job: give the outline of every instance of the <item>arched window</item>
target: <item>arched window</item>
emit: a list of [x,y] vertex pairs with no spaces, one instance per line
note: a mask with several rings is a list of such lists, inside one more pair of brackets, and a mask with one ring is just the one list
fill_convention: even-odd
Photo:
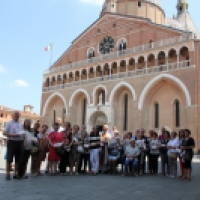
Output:
[[56,121],[56,112],[57,111],[53,110],[53,125]]
[[99,92],[98,99],[98,104],[100,105],[102,105],[100,104],[105,105],[105,92],[106,91],[102,90]]
[[128,125],[128,94],[125,94],[124,97],[124,115],[123,130],[126,131],[127,131]]
[[90,48],[88,51],[87,55],[88,59],[91,59],[95,57],[95,53],[93,48]]
[[154,104],[155,120],[154,118],[155,124],[155,128],[159,128],[159,104],[157,103]]
[[175,103],[175,121],[176,127],[180,127],[180,104],[179,100],[176,100]]
[[126,45],[127,47],[126,42],[127,41],[123,40],[121,41],[120,42],[118,48],[118,49],[120,53],[120,54],[124,54],[126,49]]
[[66,110],[67,109],[63,108],[63,124],[65,122],[65,118]]
[[61,82],[62,78],[61,80],[61,75],[58,75],[57,78],[57,82]]
[[86,105],[87,101],[86,98],[84,98],[82,104],[83,102],[82,110],[83,108],[82,113],[82,125],[85,125],[86,119]]

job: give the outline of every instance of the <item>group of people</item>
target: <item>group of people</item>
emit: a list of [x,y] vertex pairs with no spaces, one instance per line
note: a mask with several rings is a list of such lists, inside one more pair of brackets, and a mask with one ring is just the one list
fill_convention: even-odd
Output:
[[191,133],[189,129],[180,130],[178,134],[174,131],[170,133],[163,126],[160,137],[154,130],[150,130],[147,137],[144,129],[137,129],[134,134],[130,132],[121,136],[116,126],[109,130],[108,124],[103,126],[103,131],[99,133],[99,128],[95,125],[89,134],[84,125],[80,129],[78,125],[71,126],[70,122],[61,123],[60,117],[55,124],[49,129],[47,125],[40,126],[38,121],[31,130],[31,121],[26,119],[23,125],[19,122],[20,113],[16,110],[13,114],[13,120],[7,123],[3,134],[8,137],[6,159],[6,180],[11,180],[10,171],[15,156],[15,162],[13,179],[27,179],[27,164],[31,156],[31,173],[35,176],[42,176],[40,169],[41,163],[47,159],[46,173],[52,176],[59,175],[75,174],[86,173],[96,175],[99,173],[106,173],[115,174],[120,172],[116,168],[120,163],[122,167],[122,176],[126,176],[129,174],[134,174],[134,176],[140,176],[147,173],[152,174],[158,174],[159,156],[161,160],[161,176],[167,176],[173,178],[177,178],[177,163],[179,158],[181,173],[180,179],[185,180],[191,180],[193,150],[195,147],[195,140],[191,137]]

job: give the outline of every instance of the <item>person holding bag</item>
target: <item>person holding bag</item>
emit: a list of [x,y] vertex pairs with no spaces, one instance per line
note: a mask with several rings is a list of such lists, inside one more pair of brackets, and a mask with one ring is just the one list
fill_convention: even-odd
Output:
[[72,145],[70,155],[70,159],[69,157],[70,163],[70,175],[72,175],[73,171],[73,167],[75,163],[75,174],[78,175],[78,168],[80,156],[80,153],[82,150],[83,149],[81,145],[82,144],[81,139],[81,135],[79,133],[79,127],[78,125],[74,125],[73,129],[72,140]]
[[191,136],[190,138],[191,132],[191,131],[187,129],[185,129],[185,137],[182,142],[182,146],[180,147],[183,152],[182,154],[182,158],[184,163],[184,170],[185,168],[184,172],[185,172],[183,177],[182,180],[186,180],[190,181],[191,180],[192,164],[192,159],[194,154],[193,150],[195,147],[195,142],[193,138]]
[[49,150],[49,144],[48,137],[46,135],[46,131],[48,130],[48,126],[47,125],[43,125],[42,128],[41,134],[40,132],[38,135],[38,137],[41,151],[39,153],[38,160],[37,169],[36,176],[42,176],[41,172],[40,171],[41,163],[46,160],[46,155]]
[[60,156],[57,154],[56,149],[61,147],[63,144],[63,134],[58,132],[59,126],[58,122],[57,124],[56,122],[54,125],[54,130],[51,134],[50,133],[48,137],[50,146],[49,147],[49,152],[48,159],[50,171],[50,175],[56,175],[57,171],[58,163],[60,160]]
[[[184,163],[181,155],[182,151],[181,151],[179,155],[179,162],[180,164],[181,176],[178,178],[182,179],[183,178],[185,173],[184,168]],[[185,137],[185,133],[184,129],[181,129],[179,132],[179,145],[181,148],[182,144],[182,143]]]
[[177,137],[177,133],[173,131],[171,134],[171,139],[168,143],[167,145],[168,153],[169,164],[170,174],[171,178],[176,178],[177,174],[177,162],[178,152],[177,150],[179,146],[179,140],[175,137]]
[[24,129],[25,133],[24,138],[24,148],[21,161],[19,165],[18,174],[22,179],[28,179],[28,175],[27,177],[26,173],[28,161],[30,157],[31,153],[32,141],[34,144],[38,143],[37,138],[35,138],[31,131],[31,121],[29,119],[25,119],[24,124]]
[[66,167],[67,167],[67,163],[69,158],[69,154],[71,150],[69,138],[65,136],[64,137],[64,141],[63,146],[64,152],[61,156],[60,165],[59,164],[60,175],[64,176],[65,175],[67,174]]

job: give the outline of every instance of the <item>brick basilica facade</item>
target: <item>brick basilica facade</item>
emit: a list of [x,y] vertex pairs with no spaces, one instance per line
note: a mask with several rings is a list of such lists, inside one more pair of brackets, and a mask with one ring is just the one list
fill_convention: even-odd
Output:
[[59,117],[74,124],[80,125],[85,124],[90,131],[93,125],[100,125],[107,124],[111,127],[116,125],[121,133],[129,131],[133,132],[137,128],[142,127],[147,130],[152,128],[158,132],[163,125],[168,129],[177,131],[181,128],[188,128],[192,130],[192,135],[197,142],[197,146],[200,147],[200,101],[200,78],[199,74],[200,60],[200,43],[198,31],[188,12],[188,4],[182,0],[178,0],[177,5],[177,16],[172,19],[167,18],[159,0],[105,0],[100,17],[88,28],[75,39],[72,44],[50,68],[44,72],[42,93],[41,114],[43,118],[43,123],[50,125]]

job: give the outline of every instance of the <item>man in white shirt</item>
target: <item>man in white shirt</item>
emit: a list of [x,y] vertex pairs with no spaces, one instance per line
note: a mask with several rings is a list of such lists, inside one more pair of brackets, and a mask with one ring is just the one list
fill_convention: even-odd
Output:
[[109,126],[108,125],[104,125],[103,127],[103,131],[101,135],[102,153],[101,152],[100,165],[100,171],[105,171],[107,170],[108,156],[108,144],[110,141],[112,137],[111,136],[108,131],[109,130]]
[[14,172],[13,179],[20,179],[20,177],[18,175],[18,169],[19,165],[23,152],[23,141],[24,139],[22,134],[21,133],[23,130],[23,126],[21,122],[19,122],[20,115],[19,111],[14,111],[12,115],[12,120],[6,124],[6,126],[3,134],[8,138],[7,150],[7,154],[6,175],[6,180],[11,180],[10,175],[10,167],[14,157],[15,157],[15,168]]

